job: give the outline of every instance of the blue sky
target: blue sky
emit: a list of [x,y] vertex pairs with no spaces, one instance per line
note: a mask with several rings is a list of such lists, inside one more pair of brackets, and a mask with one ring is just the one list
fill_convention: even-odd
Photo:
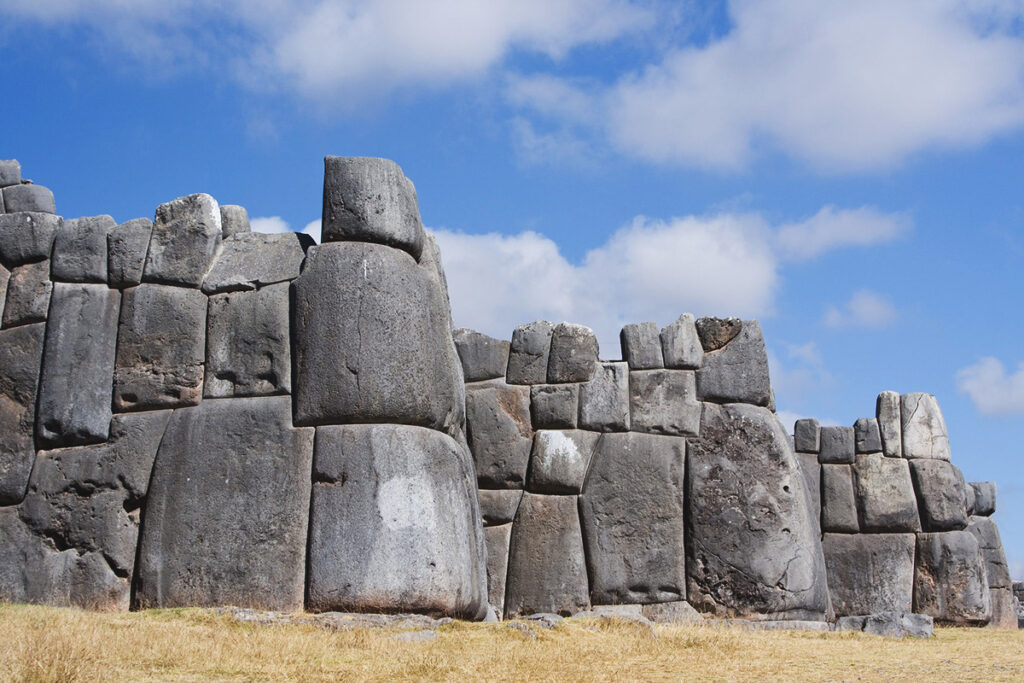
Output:
[[880,390],[936,393],[946,416],[954,458],[969,480],[996,480],[1000,490],[998,518],[1015,579],[1024,578],[1024,322],[1020,265],[1024,260],[1024,3],[1014,0],[814,2],[628,2],[621,0],[440,0],[429,4],[398,0],[134,0],[0,0],[0,157],[20,159],[24,175],[52,188],[65,217],[109,213],[119,221],[152,214],[159,203],[199,190],[247,208],[258,230],[317,229],[324,154],[384,156],[396,160],[418,187],[422,216],[441,241],[456,323],[507,338],[515,324],[537,318],[578,321],[597,330],[605,358],[618,357],[617,330],[623,323],[647,320],[665,324],[681,314],[758,317],[765,328],[780,414],[846,424],[871,413]]

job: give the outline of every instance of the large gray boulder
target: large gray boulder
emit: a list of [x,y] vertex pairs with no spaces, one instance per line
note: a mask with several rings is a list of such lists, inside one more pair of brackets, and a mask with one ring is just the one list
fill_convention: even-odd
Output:
[[873,614],[885,612],[911,612],[914,584],[915,534],[841,534],[825,533],[822,542],[827,570],[831,603],[837,617]]
[[254,290],[267,285],[290,281],[298,277],[306,250],[315,243],[312,238],[303,234],[291,232],[278,234],[242,233],[225,238],[212,266],[202,282],[202,290],[208,294],[245,290]]
[[547,382],[547,375],[554,324],[547,321],[535,321],[531,323],[519,325],[514,329],[510,345],[509,359],[506,374],[506,381],[510,384],[542,384]]
[[167,426],[153,469],[140,540],[136,598],[139,608],[226,605],[295,611],[302,608],[314,430],[291,427],[291,402],[288,396],[203,401],[199,406],[175,410]]
[[54,280],[69,282],[106,283],[108,279],[107,234],[117,226],[114,220],[110,215],[102,215],[65,220],[57,232],[53,249],[52,266],[52,276]]
[[28,184],[8,186],[3,191],[3,196],[6,214],[10,214],[22,212],[29,212],[55,214],[56,212],[54,197],[52,191],[42,185]]
[[902,427],[902,455],[906,458],[932,458],[950,461],[950,452],[946,425],[937,401],[933,395],[921,393],[913,393],[901,395],[900,407]]
[[578,423],[579,405],[579,384],[544,384],[530,386],[530,408],[533,427],[537,429],[575,429]]
[[821,464],[821,527],[824,532],[855,533],[859,532],[859,526],[852,470],[851,466],[843,464]]
[[454,343],[463,369],[465,381],[472,382],[506,377],[510,347],[510,342],[493,338],[487,335],[464,328],[459,328],[453,334]]
[[696,369],[700,367],[703,361],[704,351],[695,326],[694,315],[685,312],[678,319],[661,330],[660,337],[665,368],[676,369]]
[[630,398],[628,365],[623,362],[602,362],[597,365],[592,379],[580,386],[579,409],[579,428],[597,431],[628,431],[630,427]]
[[926,459],[915,459],[910,462],[911,475],[917,496],[919,513],[924,530],[931,532],[961,530],[966,528],[968,523],[967,497],[965,480],[959,468],[946,461]]
[[33,212],[0,215],[0,261],[9,269],[27,263],[48,259],[51,254],[56,234],[62,222],[61,218],[52,214]]
[[858,456],[854,466],[855,484],[861,531],[888,533],[921,531],[921,526],[908,462],[903,459],[887,458],[881,454],[867,454]]
[[647,322],[625,325],[620,332],[620,342],[623,360],[627,362],[631,370],[646,370],[664,368],[665,365],[660,334],[657,325],[653,322]]
[[876,401],[876,418],[879,428],[883,453],[889,457],[902,457],[902,427],[900,401],[900,395],[893,391],[884,391],[879,394]]
[[153,226],[152,221],[146,218],[136,218],[119,225],[107,234],[107,264],[108,282],[110,286],[119,288],[136,286],[141,283],[144,265],[148,249]]
[[312,610],[418,612],[481,620],[487,609],[485,553],[469,454],[450,437],[434,430],[401,425],[354,425],[318,428],[309,544],[308,607]]
[[50,279],[50,260],[22,265],[13,269],[8,282],[2,321],[2,327],[7,328],[44,321],[48,312],[52,290],[52,283]]
[[535,432],[530,460],[527,490],[533,493],[566,494],[578,494],[582,490],[595,448],[601,435],[595,432],[576,430],[542,430]]
[[43,351],[45,324],[35,324],[0,331],[0,506],[20,503],[25,494],[35,455],[34,437],[38,382]]
[[830,464],[853,464],[855,457],[855,432],[853,427],[837,426],[826,426],[820,428],[820,439],[819,462]]
[[598,361],[598,343],[593,331],[582,325],[563,322],[555,326],[552,333],[547,372],[547,383],[585,382],[591,379]]
[[509,546],[512,528],[512,523],[498,526],[490,526],[483,530],[487,551],[487,561],[486,565],[488,596],[488,602],[498,616],[504,613],[504,607],[509,556]]
[[208,194],[192,194],[161,205],[157,207],[149,248],[144,268],[143,281],[198,288],[210,267],[222,236],[221,218],[218,203]]
[[466,418],[468,442],[476,467],[477,479],[481,486],[497,488],[522,488],[525,484],[533,438],[530,413],[529,387],[509,385],[499,381],[469,386],[466,393]]
[[496,490],[479,489],[478,494],[478,499],[484,526],[495,526],[509,524],[513,521],[524,491],[506,489]]
[[684,491],[686,439],[676,437],[628,433],[601,435],[579,504],[590,584],[591,603],[597,605],[668,602],[686,599],[686,569]]
[[697,434],[700,426],[701,414],[701,403],[697,401],[694,372],[685,370],[642,370],[630,372],[629,382],[630,400],[630,427],[633,431],[680,436]]
[[984,561],[976,538],[967,531],[951,531],[942,533],[923,533],[918,535],[916,561],[914,595],[914,611],[932,616],[937,622],[958,624],[983,623],[990,619],[992,611]]
[[[767,356],[760,324],[756,321],[744,321],[738,334],[723,346],[710,351],[707,341],[704,345],[706,351],[702,366],[696,374],[697,396],[699,400],[720,403],[747,403],[766,407],[771,404],[772,398]],[[718,334],[713,336],[717,345]],[[702,331],[702,341],[706,337]],[[697,329],[701,330],[700,321]]]

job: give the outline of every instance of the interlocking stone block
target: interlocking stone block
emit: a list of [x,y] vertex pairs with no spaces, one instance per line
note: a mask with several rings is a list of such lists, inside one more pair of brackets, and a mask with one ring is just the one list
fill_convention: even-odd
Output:
[[657,369],[665,367],[660,335],[657,325],[653,322],[647,322],[625,325],[620,332],[620,341],[622,357],[629,365],[630,369],[637,370]]
[[578,494],[582,489],[594,451],[600,437],[599,433],[576,430],[540,430],[534,436],[528,479],[528,490],[533,493],[568,494]]
[[876,403],[876,418],[879,428],[883,453],[888,457],[902,457],[902,426],[900,402],[900,395],[893,391],[884,391],[878,395]]
[[466,394],[467,438],[476,466],[477,477],[481,486],[497,488],[522,488],[525,483],[533,437],[531,426],[529,398],[529,387],[508,385],[499,380],[478,385],[469,385]]
[[704,351],[695,324],[694,315],[686,313],[681,315],[678,319],[661,330],[660,336],[665,367],[672,369],[696,369],[700,367],[703,361]]
[[908,461],[901,459],[886,458],[883,454],[866,454],[858,456],[854,466],[855,484],[861,530],[868,533],[913,532],[922,531]]
[[239,233],[226,238],[202,284],[202,290],[208,294],[245,290],[253,290],[264,286],[293,280],[298,277],[307,249],[315,243],[308,235],[297,233],[268,234],[254,233]]
[[[703,365],[696,375],[698,400],[720,403],[747,403],[760,406],[770,406],[772,397],[766,350],[760,325],[757,321],[744,321],[738,334],[721,347],[709,349],[708,342],[704,342],[705,353]],[[720,338],[716,331],[714,339]],[[698,331],[702,329],[698,320]],[[706,337],[702,331],[702,341]]]
[[629,384],[630,394],[630,426],[633,431],[681,436],[698,434],[701,417],[701,403],[697,401],[694,372],[683,370],[647,370],[630,372]]
[[551,385],[533,385],[530,389],[530,407],[534,429],[574,429],[577,425],[579,409],[579,384],[553,384]]
[[817,454],[820,450],[821,446],[820,437],[820,427],[818,421],[812,418],[797,420],[794,425],[794,447],[797,452],[812,453]]
[[0,160],[0,188],[21,184],[21,170],[20,163],[16,160]]
[[886,612],[912,612],[914,580],[915,534],[839,534],[825,533],[822,540],[828,577],[828,584],[832,606],[837,617],[874,614]]
[[582,325],[567,323],[560,323],[553,328],[547,373],[547,383],[586,382],[592,378],[598,361],[598,344],[593,331]]
[[221,218],[218,203],[208,194],[194,194],[162,204],[157,208],[143,274],[143,281],[187,287],[199,287],[210,267],[222,236]]
[[0,506],[19,504],[24,497],[35,457],[34,432],[37,398],[37,390],[44,343],[45,324],[34,324],[0,331]]
[[148,250],[153,224],[148,218],[137,218],[121,224],[107,234],[107,261],[108,281],[110,286],[119,288],[135,286],[141,283],[144,265]]
[[991,516],[996,511],[996,486],[995,482],[972,482],[967,485],[971,488],[973,495],[973,504],[970,509],[970,514],[980,516]]
[[504,606],[509,557],[509,545],[512,529],[512,523],[503,525],[486,527],[483,531],[487,550],[487,572],[488,602],[497,614],[504,614]]
[[855,449],[857,454],[882,452],[882,445],[878,423],[876,418],[859,418],[854,425],[855,443]]
[[33,184],[23,184],[4,187],[3,196],[6,214],[11,214],[21,212],[30,212],[56,214],[54,198],[52,191],[45,187]]
[[984,562],[976,538],[967,531],[951,531],[940,533],[924,533],[917,536],[917,545],[914,596],[914,611],[932,616],[937,622],[959,624],[984,623],[990,618],[992,610]]
[[50,214],[34,212],[0,215],[0,261],[9,269],[28,263],[48,259],[51,254],[56,234],[62,222],[60,217]]
[[233,235],[249,233],[251,230],[250,219],[247,211],[244,207],[237,205],[220,205],[220,210],[222,233],[223,238],[227,238]]
[[795,453],[798,464],[803,475],[807,497],[806,505],[815,528],[815,535],[820,538],[821,531],[822,485],[821,465],[817,460],[817,453]]
[[453,335],[455,345],[463,370],[465,381],[472,382],[505,377],[510,351],[510,342],[493,338],[487,335],[464,328],[456,329]]
[[48,312],[53,285],[50,279],[50,261],[46,260],[13,268],[8,284],[2,322],[4,328],[45,321]]
[[853,464],[855,457],[855,436],[853,427],[832,426],[820,427],[820,441],[819,462],[826,464]]
[[510,384],[543,384],[547,382],[547,375],[554,324],[546,321],[536,321],[517,326],[513,332],[510,349],[506,380]]
[[51,270],[54,281],[89,283],[108,283],[108,259],[107,236],[116,226],[114,219],[106,215],[65,220],[58,229],[54,244]]
[[836,464],[821,464],[822,489],[821,510],[821,527],[824,532],[849,533],[858,533],[859,527],[852,468],[848,465]]
[[942,414],[935,397],[929,394],[914,393],[902,395],[900,405],[902,428],[902,453],[904,458],[932,458],[950,461],[950,453],[946,425]]
[[523,495],[523,490],[495,490],[479,489],[478,498],[484,526],[494,526],[510,524],[513,520]]
[[970,518],[967,530],[977,539],[985,563],[986,575],[989,588],[994,589],[1010,588],[1012,584],[1007,562],[998,529],[994,521],[988,517],[975,517]]
[[925,531],[934,532],[960,530],[967,528],[968,518],[966,487],[964,477],[958,468],[950,463],[941,460],[915,459],[910,462],[911,474],[917,496],[920,518]]
[[628,365],[624,363],[601,362],[597,365],[593,378],[580,386],[579,408],[580,406],[579,423],[580,428],[596,431],[628,431],[630,427],[630,398]]

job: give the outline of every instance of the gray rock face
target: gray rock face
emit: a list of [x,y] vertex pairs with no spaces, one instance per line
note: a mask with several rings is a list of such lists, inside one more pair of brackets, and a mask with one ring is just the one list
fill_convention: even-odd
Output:
[[25,494],[35,456],[34,431],[37,397],[37,389],[44,342],[45,324],[36,324],[0,331],[0,505],[13,505],[21,502]]
[[678,601],[686,598],[686,560],[684,518],[684,478],[687,440],[675,437],[629,433],[601,435],[579,504],[590,581],[591,603],[598,604],[643,603]]
[[225,238],[238,234],[250,233],[251,227],[248,212],[244,207],[237,205],[220,205],[220,211],[222,231],[222,236]]
[[988,585],[990,589],[997,589],[1010,588],[1012,584],[1007,562],[998,529],[994,521],[987,517],[971,517],[967,531],[971,533],[976,539],[985,562],[985,571]]
[[859,527],[852,468],[848,465],[822,464],[822,475],[821,524],[823,532],[850,533],[858,533]]
[[855,457],[855,433],[852,427],[828,426],[820,428],[820,441],[819,462],[831,464],[853,464]]
[[488,602],[497,614],[504,614],[505,595],[509,556],[509,545],[512,528],[512,524],[503,524],[505,525],[488,527],[483,530],[487,551],[487,574]]
[[255,290],[214,295],[208,300],[207,339],[204,396],[216,398],[238,396],[272,395],[291,392],[291,360],[289,326],[289,287],[285,282]]
[[911,534],[837,534],[825,533],[822,539],[832,605],[838,617],[872,614],[886,612],[912,612],[914,580],[915,536]]
[[16,160],[0,160],[0,188],[21,184],[21,170],[20,163]]
[[44,321],[48,311],[52,289],[50,278],[50,261],[46,260],[20,266],[13,269],[9,278],[2,321],[2,326],[6,328]]
[[861,529],[866,532],[915,532],[921,530],[916,499],[907,460],[888,458],[880,454],[859,455],[854,466],[855,484]]
[[914,611],[932,616],[936,621],[957,624],[986,622],[990,617],[992,610],[984,563],[976,538],[967,531],[952,531],[943,533],[925,533],[918,535],[916,561],[914,595]]
[[598,431],[626,431],[630,429],[630,398],[628,365],[624,362],[618,363],[602,362],[597,365],[593,378],[580,386],[580,405],[579,424],[580,428]]
[[143,276],[143,281],[199,288],[209,269],[222,236],[222,229],[219,207],[214,199],[206,194],[192,194],[161,205],[157,208]]
[[123,291],[114,379],[114,408],[118,411],[142,410],[197,405],[202,397],[203,365],[205,356],[207,299],[199,290],[154,284],[144,284]]
[[687,503],[689,510],[686,526],[688,590],[687,599],[700,611],[721,616],[739,616],[773,614],[792,619],[824,619],[827,599],[824,562],[807,505],[803,479],[782,426],[769,410],[747,405],[706,405],[702,419],[700,437],[689,441]]
[[534,322],[517,326],[512,334],[506,380],[510,384],[542,384],[547,382],[547,376],[551,343],[554,325],[546,321],[536,321]]
[[533,385],[530,389],[530,405],[533,427],[537,429],[574,429],[577,425],[579,398],[579,384],[554,384],[552,385]]
[[106,238],[108,282],[110,286],[119,288],[135,286],[141,283],[143,271],[153,225],[149,219],[137,218],[121,224],[108,233]]
[[719,350],[731,342],[741,331],[744,322],[737,318],[723,318],[704,317],[696,321],[696,328],[702,344],[704,351],[709,352]]
[[694,372],[681,370],[649,370],[630,372],[629,384],[630,396],[630,426],[633,431],[681,436],[686,435],[696,435],[699,430],[701,417],[701,405],[697,400]]
[[61,218],[51,214],[33,212],[24,213],[0,215],[0,260],[9,269],[24,264],[50,258],[57,231],[62,222]]
[[510,544],[510,563],[507,582],[505,617],[547,612],[569,616],[589,607],[587,574],[576,497],[572,496],[550,496],[525,493],[513,524]]
[[918,459],[910,462],[911,474],[917,496],[919,512],[924,531],[934,532],[966,529],[968,522],[967,498],[965,480],[959,469],[950,463],[939,460],[928,460]]
[[300,609],[302,605],[314,430],[291,428],[291,402],[287,396],[206,401],[195,407],[176,410],[169,421],[154,466],[140,542],[136,597],[139,607],[163,607],[229,605],[275,609]]
[[40,185],[30,184],[7,186],[3,191],[3,196],[6,214],[11,214],[19,212],[30,212],[56,214],[54,196],[51,190]]
[[547,374],[547,383],[586,382],[593,377],[598,358],[598,344],[593,331],[584,326],[570,323],[560,323],[553,328]]
[[533,437],[530,414],[529,388],[525,386],[511,386],[498,381],[482,385],[470,386],[466,393],[467,437],[476,465],[477,479],[481,486],[497,488],[521,488],[525,483]]
[[915,637],[924,638],[933,636],[934,624],[933,618],[925,614],[890,612],[863,616],[852,616],[842,617],[837,621],[836,630],[843,631],[860,631],[874,635],[891,638]]
[[815,528],[815,536],[820,538],[821,530],[821,517],[819,513],[822,508],[822,483],[821,466],[817,460],[817,455],[813,453],[799,453],[795,453],[798,464],[803,475],[807,497],[807,508]]
[[293,284],[292,328],[295,339],[295,420],[299,424],[391,422],[454,430],[460,429],[464,418],[463,380],[452,339],[446,297],[436,272],[418,265],[404,252],[384,246],[348,242],[327,244],[309,250],[302,275]]
[[990,600],[992,607],[992,617],[988,624],[988,628],[1014,630],[1019,628],[1018,613],[1015,608],[1012,590],[1001,588],[990,590]]
[[528,479],[528,490],[533,493],[566,494],[578,494],[582,489],[594,451],[600,437],[599,433],[576,430],[563,431],[551,430],[540,430],[534,436]]
[[972,490],[974,503],[970,510],[970,514],[980,516],[991,516],[996,511],[996,486],[995,482],[972,482],[968,485]]
[[642,615],[654,623],[678,625],[696,625],[704,622],[705,618],[686,601],[677,601],[644,605],[641,610]]
[[694,318],[692,314],[687,313],[682,315],[675,321],[661,330],[660,336],[665,367],[672,369],[697,369],[702,365],[704,351],[695,324]]
[[456,329],[453,335],[455,345],[463,370],[466,383],[504,377],[508,364],[510,345],[509,341],[499,340],[466,328]]
[[901,395],[902,446],[904,458],[933,458],[949,461],[950,457],[947,431],[944,419],[935,397],[929,394],[915,393]]
[[37,432],[40,444],[47,446],[71,446],[99,442],[108,439],[111,416],[111,395],[118,328],[118,319],[121,294],[105,285],[55,283],[52,304],[46,328],[46,339],[40,383]]
[[386,159],[363,157],[340,157],[326,156],[325,169],[322,226],[322,243],[341,241],[373,242],[405,250],[419,262],[425,239],[425,233],[421,223],[415,188],[396,163]]
[[[740,332],[725,345],[714,350],[710,349],[701,326],[701,320],[697,324],[706,352],[702,368],[696,372],[697,394],[699,400],[720,403],[740,402],[769,407],[772,397],[766,351],[760,324],[756,321],[746,321],[742,323]],[[719,340],[724,326],[718,324],[713,339]]]
[[10,272],[0,263],[0,317],[2,317],[2,312],[5,302],[7,288],[10,276]]
[[309,550],[308,607],[313,610],[420,612],[473,619],[484,617],[487,605],[486,573],[483,540],[469,456],[451,437],[432,430],[400,425],[362,425],[318,428]]
[[885,391],[878,395],[876,403],[876,418],[879,428],[883,453],[888,457],[902,457],[902,425],[900,405],[900,395],[893,391]]
[[821,445],[820,438],[820,429],[818,421],[815,418],[797,420],[794,425],[794,447],[797,452],[812,453],[817,454],[820,450]]
[[107,234],[116,227],[115,219],[106,215],[65,220],[57,231],[53,250],[52,265],[52,276],[54,280],[69,282],[96,283],[107,283],[108,277]]
[[513,520],[523,495],[523,490],[490,490],[480,489],[478,493],[479,504],[484,525],[491,526],[510,524]]
[[654,322],[646,322],[627,325],[623,327],[620,333],[620,342],[623,359],[629,364],[630,369],[637,370],[644,370],[664,368],[665,366],[659,330]]
[[855,443],[855,449],[857,454],[882,452],[882,445],[878,423],[876,418],[859,418],[854,425]]
[[309,236],[297,233],[268,234],[254,233],[240,233],[224,239],[222,246],[202,284],[202,290],[208,294],[245,290],[253,290],[263,286],[292,280],[298,277],[306,251],[314,242]]

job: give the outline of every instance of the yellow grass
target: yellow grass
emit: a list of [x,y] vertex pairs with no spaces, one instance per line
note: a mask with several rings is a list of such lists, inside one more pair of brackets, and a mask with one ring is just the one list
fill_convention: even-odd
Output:
[[157,610],[139,613],[90,613],[76,610],[0,605],[0,679],[25,681],[160,680],[521,680],[824,680],[847,681],[1024,680],[1024,632],[941,628],[931,640],[893,640],[856,633],[748,632],[722,627],[656,627],[653,635],[648,627],[617,621],[572,620],[532,638],[503,624],[456,623],[440,628],[438,639],[428,642],[397,642],[390,630],[328,631],[305,625],[269,626],[240,623],[206,610]]

